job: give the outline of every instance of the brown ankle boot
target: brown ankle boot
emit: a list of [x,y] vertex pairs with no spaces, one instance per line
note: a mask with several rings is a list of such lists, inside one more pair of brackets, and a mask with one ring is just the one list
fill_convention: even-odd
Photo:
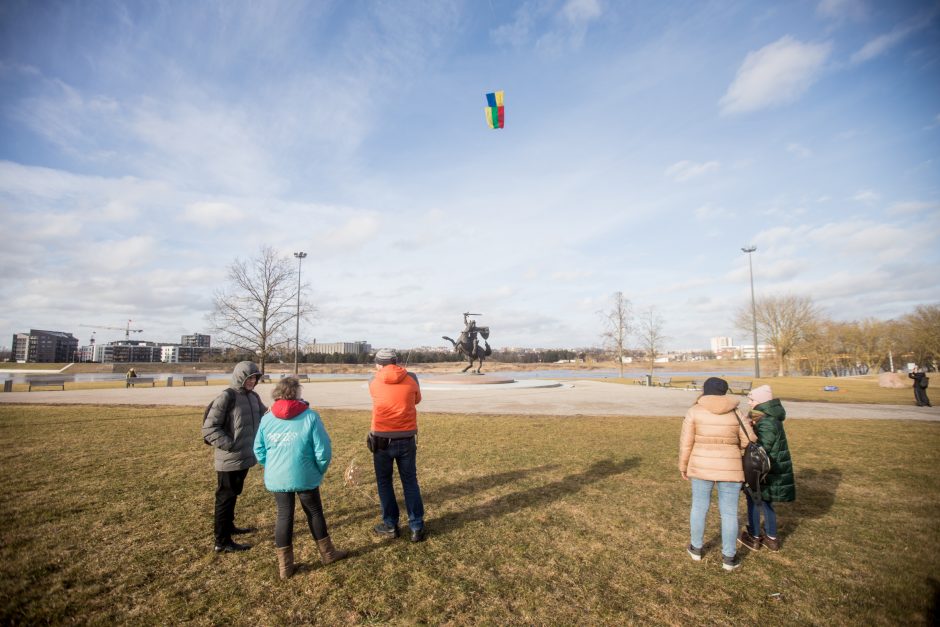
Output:
[[279,575],[281,579],[289,579],[295,572],[293,549],[292,544],[286,547],[276,547],[277,555],[278,559]]
[[348,556],[348,552],[337,550],[333,545],[329,536],[317,541],[321,557],[321,562],[326,565],[345,558]]

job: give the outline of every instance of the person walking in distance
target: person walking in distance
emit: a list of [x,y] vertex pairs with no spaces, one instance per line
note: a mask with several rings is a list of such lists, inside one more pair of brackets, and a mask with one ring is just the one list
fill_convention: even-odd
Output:
[[301,385],[296,377],[287,377],[277,382],[272,395],[274,402],[269,412],[263,416],[254,443],[254,453],[258,461],[264,468],[264,482],[267,489],[274,494],[277,510],[275,529],[275,541],[280,579],[288,579],[294,574],[293,530],[295,495],[299,497],[310,530],[317,543],[322,563],[329,564],[347,557],[348,552],[335,549],[328,533],[324,516],[319,487],[330,464],[332,454],[331,443],[320,416],[301,397]]
[[926,375],[923,368],[916,368],[907,375],[914,380],[913,387],[916,406],[932,407],[926,392],[928,385],[929,379]]
[[257,463],[253,450],[255,436],[262,416],[267,412],[267,408],[254,389],[261,376],[258,366],[252,361],[242,361],[235,365],[229,387],[213,401],[202,427],[203,440],[214,448],[214,466],[217,473],[217,486],[215,494],[214,530],[216,552],[237,552],[249,549],[251,545],[235,543],[231,536],[251,532],[254,528],[240,528],[234,525],[236,500],[242,491],[249,468]]
[[378,351],[375,359],[377,371],[369,385],[373,406],[371,428],[367,440],[368,447],[372,453],[383,522],[375,526],[374,530],[377,535],[388,538],[399,538],[399,517],[400,513],[393,486],[393,465],[397,464],[399,476],[404,494],[412,542],[420,542],[425,539],[424,508],[417,477],[416,463],[417,417],[416,406],[421,400],[420,386],[415,375],[397,365],[398,357],[394,350],[385,348]]

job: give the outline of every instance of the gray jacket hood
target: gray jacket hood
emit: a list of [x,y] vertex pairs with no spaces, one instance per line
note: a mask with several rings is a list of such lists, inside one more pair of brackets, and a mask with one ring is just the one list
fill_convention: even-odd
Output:
[[256,375],[260,376],[261,372],[257,364],[251,361],[243,361],[236,364],[232,374],[230,386],[236,390],[242,388],[246,380],[251,376]]

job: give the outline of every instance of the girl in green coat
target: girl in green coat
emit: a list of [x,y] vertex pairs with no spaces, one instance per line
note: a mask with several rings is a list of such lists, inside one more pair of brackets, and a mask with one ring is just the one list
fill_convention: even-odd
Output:
[[[792,463],[783,424],[787,414],[779,400],[774,398],[770,386],[765,385],[752,390],[747,397],[752,409],[752,423],[759,442],[764,447],[771,461],[771,468],[761,488],[761,501],[755,503],[749,494],[744,492],[747,500],[748,520],[747,528],[742,531],[739,542],[753,550],[757,550],[762,546],[773,551],[779,550],[779,541],[777,535],[777,519],[773,503],[795,501],[795,485]],[[761,516],[763,512],[765,534],[761,534]]]

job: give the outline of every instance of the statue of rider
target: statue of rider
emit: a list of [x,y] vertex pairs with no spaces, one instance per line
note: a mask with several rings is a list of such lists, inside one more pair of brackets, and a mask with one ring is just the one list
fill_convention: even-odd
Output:
[[466,311],[464,314],[465,328],[463,332],[472,345],[472,350],[469,355],[474,356],[478,355],[477,348],[478,350],[478,334],[475,320],[469,319],[470,313]]

